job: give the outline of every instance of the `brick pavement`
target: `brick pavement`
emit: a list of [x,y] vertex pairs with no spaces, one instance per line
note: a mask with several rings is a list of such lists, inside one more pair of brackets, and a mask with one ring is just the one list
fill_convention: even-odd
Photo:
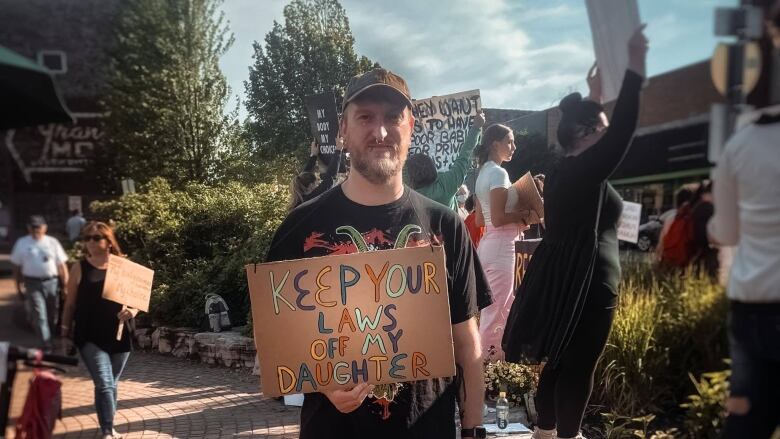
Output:
[[[261,398],[258,379],[246,371],[237,371],[204,365],[200,363],[152,353],[133,352],[119,384],[119,405],[115,420],[116,429],[127,438],[222,438],[245,437],[276,438],[298,438],[298,408],[283,406],[280,402]],[[69,368],[68,374],[60,375],[63,382],[63,407],[62,420],[57,422],[55,437],[68,438],[90,438],[100,436],[93,401],[93,385],[84,368]],[[13,418],[20,413],[27,390],[28,371],[18,376],[11,411]]]
[[[133,352],[119,384],[119,402],[115,422],[116,429],[127,438],[223,438],[246,437],[271,438],[298,438],[299,409],[285,406],[280,402],[262,398],[258,379],[246,370],[233,370],[155,353]],[[63,384],[63,407],[62,418],[56,425],[55,438],[88,438],[99,437],[99,430],[93,402],[93,384],[85,369],[81,366],[67,369],[67,374],[60,374]],[[10,340],[16,344],[31,346],[34,342],[32,335],[12,325],[13,308],[18,305],[12,281],[0,278],[0,340]],[[18,374],[15,385],[9,425],[13,426],[22,409],[31,372],[26,369]],[[506,439],[530,437],[526,435],[508,435]],[[6,433],[9,438],[15,437],[10,427]]]

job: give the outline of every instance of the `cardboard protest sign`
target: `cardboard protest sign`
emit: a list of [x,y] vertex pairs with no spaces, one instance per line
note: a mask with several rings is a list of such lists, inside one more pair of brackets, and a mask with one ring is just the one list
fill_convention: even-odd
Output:
[[125,258],[109,254],[108,264],[102,296],[104,298],[148,313],[153,281],[154,271]]
[[515,252],[516,256],[515,265],[515,289],[517,289],[522,281],[525,273],[532,258],[533,254],[541,242],[541,239],[526,239],[524,240],[515,242]]
[[328,162],[331,156],[335,153],[336,143],[336,139],[338,135],[339,127],[338,113],[333,92],[327,92],[317,95],[307,96],[305,100],[307,109],[313,138],[315,138],[319,146],[321,156],[325,162]]
[[603,90],[603,101],[607,102],[617,99],[628,62],[628,53],[627,44],[630,38],[640,25],[639,9],[636,0],[586,0],[587,8],[593,40],[593,45],[598,66],[601,73]]
[[544,203],[532,176],[529,171],[513,184],[514,189],[518,195],[518,202],[515,208],[516,211],[531,211],[531,216],[526,223],[531,224],[541,223],[544,217]]
[[636,244],[638,240],[638,231],[640,223],[642,204],[631,202],[623,201],[623,209],[619,220],[618,229],[618,239],[621,240]]
[[416,120],[409,154],[424,153],[433,158],[439,172],[447,171],[457,157],[462,145],[475,117],[482,108],[479,90],[472,90],[464,92],[418,100],[414,100],[412,111]]
[[455,368],[447,283],[443,249],[439,245],[345,255],[340,255],[247,266],[255,339],[260,365],[264,396],[276,396],[352,387],[360,383],[382,384],[454,376]]

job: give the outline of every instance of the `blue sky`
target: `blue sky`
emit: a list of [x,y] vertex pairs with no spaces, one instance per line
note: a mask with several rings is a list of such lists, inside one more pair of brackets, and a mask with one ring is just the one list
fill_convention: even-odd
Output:
[[[592,42],[584,0],[394,0],[390,2],[371,0],[340,0],[350,21],[358,54],[364,55],[407,78],[414,97],[421,98],[479,88],[484,107],[539,110],[556,105],[559,99],[572,90],[585,91],[584,77],[593,60]],[[651,76],[709,58],[718,40],[713,34],[714,7],[736,7],[738,0],[639,0],[641,20],[647,23],[646,34],[649,38],[648,71]],[[275,20],[283,22],[283,9],[288,0],[226,0],[223,8],[237,41],[220,63],[235,96],[244,99],[244,85],[252,59],[252,41],[262,41]]]

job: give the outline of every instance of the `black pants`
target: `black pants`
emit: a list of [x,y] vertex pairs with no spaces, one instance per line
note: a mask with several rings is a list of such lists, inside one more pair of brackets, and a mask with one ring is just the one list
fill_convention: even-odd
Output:
[[[541,374],[535,401],[538,414],[538,426],[543,429],[557,429],[557,436],[563,438],[575,437],[579,432],[584,412],[592,391],[595,368],[604,349],[613,321],[615,308],[604,304],[603,300],[589,300],[586,304],[579,322],[571,340],[554,368],[546,365]],[[588,297],[602,298],[613,294],[605,285],[593,286]]]
[[778,406],[780,399],[780,325],[780,303],[764,304],[752,304],[732,302],[729,318],[729,338],[731,362],[730,395],[747,399],[748,409],[746,414],[728,414],[723,437],[730,438],[745,438],[768,439],[780,424],[780,410]]

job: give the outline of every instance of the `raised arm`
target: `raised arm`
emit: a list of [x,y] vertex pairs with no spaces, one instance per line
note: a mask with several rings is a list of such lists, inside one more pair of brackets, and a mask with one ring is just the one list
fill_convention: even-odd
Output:
[[343,141],[337,140],[335,153],[332,157],[328,166],[326,173],[321,175],[321,181],[315,189],[304,197],[305,200],[310,200],[322,194],[333,187],[335,177],[339,170],[343,148]]
[[310,145],[310,155],[308,160],[304,167],[302,172],[313,172],[315,168],[317,162],[319,150],[315,141],[312,141]]
[[[620,163],[627,152],[637,126],[639,110],[640,94],[645,72],[645,61],[647,50],[647,40],[642,32],[643,26],[637,30],[628,43],[629,62],[613,113],[611,122],[603,137],[592,146],[573,159],[582,162],[576,169],[578,179],[588,183],[599,183],[607,179],[614,171]],[[595,99],[593,90],[590,97]]]
[[482,128],[485,122],[484,113],[481,112],[476,115],[473,125],[469,130],[457,157],[453,163],[450,169],[444,172],[438,173],[435,184],[441,187],[441,192],[454,195],[462,184],[470,167],[470,163],[472,155],[481,135]]

